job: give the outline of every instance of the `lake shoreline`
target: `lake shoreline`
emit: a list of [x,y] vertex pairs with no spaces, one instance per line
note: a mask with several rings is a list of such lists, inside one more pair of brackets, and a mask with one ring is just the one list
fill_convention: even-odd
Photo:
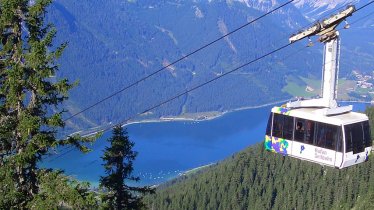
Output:
[[[247,110],[252,109],[256,109],[287,102],[291,100],[288,99],[287,100],[283,100],[259,105],[243,107],[225,111],[221,112],[216,111],[208,112],[191,113],[178,115],[179,116],[163,116],[159,118],[155,119],[149,119],[129,121],[121,126],[124,127],[135,124],[146,123],[152,123],[175,122],[179,121],[182,122],[198,122],[207,121],[219,118],[225,115],[233,112]],[[88,129],[88,132],[79,131],[75,132],[69,135],[79,134],[83,136],[83,137],[87,137],[95,135],[100,132],[114,126],[111,122],[109,124]]]
[[[134,124],[147,123],[178,122],[176,121],[184,122],[199,122],[211,120],[219,118],[225,115],[233,112],[245,110],[262,108],[268,106],[284,103],[291,101],[290,99],[282,100],[259,105],[243,107],[225,111],[222,112],[216,111],[207,112],[191,113],[182,114],[177,116],[162,116],[156,119],[149,119],[129,121],[121,126],[124,127]],[[114,126],[114,124],[110,123],[109,124],[88,129],[86,132],[82,131],[78,131],[69,135],[79,134],[85,137],[89,137],[95,135],[103,130],[107,130],[109,128]],[[365,101],[338,101],[338,103],[364,103],[371,104],[371,102]]]

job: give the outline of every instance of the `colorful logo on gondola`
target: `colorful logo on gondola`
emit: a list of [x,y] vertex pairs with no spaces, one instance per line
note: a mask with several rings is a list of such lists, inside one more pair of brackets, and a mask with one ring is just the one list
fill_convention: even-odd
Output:
[[284,155],[288,155],[288,154],[287,150],[289,145],[287,141],[285,139],[281,138],[273,137],[266,135],[265,138],[265,149],[271,151],[278,153],[280,153]]
[[289,109],[282,107],[274,107],[274,111],[273,112],[278,114],[289,115],[290,113],[290,109]]

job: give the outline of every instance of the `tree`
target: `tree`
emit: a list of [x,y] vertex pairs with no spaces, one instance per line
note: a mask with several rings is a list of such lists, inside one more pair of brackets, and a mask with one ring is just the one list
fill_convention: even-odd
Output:
[[138,209],[142,207],[141,197],[140,194],[153,193],[153,190],[148,187],[133,187],[126,185],[125,180],[140,181],[139,177],[132,176],[133,167],[133,163],[138,153],[132,150],[134,143],[129,140],[127,131],[120,126],[116,126],[113,130],[113,136],[108,141],[110,142],[110,146],[105,148],[103,158],[105,170],[107,175],[100,178],[100,185],[107,193],[104,194],[102,200],[104,204],[104,208],[115,209]]
[[[54,47],[52,45],[56,32],[52,25],[44,22],[47,7],[51,4],[51,0],[0,0],[0,7],[0,145],[0,208],[33,208],[38,205],[36,198],[48,198],[47,194],[49,187],[42,184],[49,184],[42,181],[46,177],[54,177],[67,185],[56,182],[54,184],[61,184],[59,190],[51,193],[61,193],[65,190],[75,190],[84,201],[86,194],[81,188],[74,188],[74,184],[68,184],[70,179],[64,179],[62,173],[52,176],[57,172],[39,169],[37,163],[53,148],[60,146],[73,145],[85,153],[89,150],[83,143],[93,141],[94,138],[82,138],[78,136],[73,136],[60,140],[56,137],[58,128],[63,128],[65,124],[61,117],[64,111],[60,106],[63,101],[67,99],[67,93],[74,85],[66,79],[61,79],[53,83],[50,77],[54,76],[58,68],[56,61],[61,55],[67,43]],[[73,207],[63,195],[59,201],[55,203],[55,209],[61,202]]]

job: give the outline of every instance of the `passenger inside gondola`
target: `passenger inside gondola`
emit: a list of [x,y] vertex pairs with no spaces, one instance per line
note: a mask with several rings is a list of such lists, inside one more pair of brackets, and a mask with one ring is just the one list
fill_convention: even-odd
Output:
[[304,141],[304,131],[303,122],[299,121],[296,124],[295,136],[295,140],[302,142]]
[[306,134],[305,143],[309,144],[313,144],[314,138],[314,122],[308,120],[306,123]]

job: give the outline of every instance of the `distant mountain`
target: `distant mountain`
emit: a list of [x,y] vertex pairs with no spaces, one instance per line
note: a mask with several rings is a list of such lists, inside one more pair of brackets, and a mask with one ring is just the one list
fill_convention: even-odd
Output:
[[312,21],[317,20],[322,17],[326,15],[330,11],[338,8],[343,6],[343,8],[342,9],[346,8],[344,6],[350,4],[355,4],[359,2],[361,0],[333,0],[335,1],[327,0],[296,0],[295,2],[294,0],[294,5],[303,13],[305,17]]
[[[67,77],[72,80],[79,79],[80,85],[71,92],[70,100],[66,105],[70,113],[75,113],[139,79],[167,65],[207,43],[252,20],[284,2],[276,0],[267,1],[229,0],[162,1],[150,0],[138,1],[98,0],[94,1],[56,0],[50,9],[48,19],[56,25],[58,31],[57,42],[69,41],[69,45],[61,60],[61,70],[57,77]],[[287,43],[289,35],[309,23],[300,9],[291,4],[276,12],[174,65],[154,76],[88,111],[69,122],[67,132],[100,125],[119,122],[184,91],[235,68]],[[307,42],[300,42],[287,49],[245,67],[219,80],[165,105],[138,118],[155,118],[188,113],[231,110],[237,108],[262,104],[286,99],[292,97],[281,90],[286,84],[286,78],[290,75],[319,78],[322,60],[321,53],[322,45],[295,53]],[[358,62],[357,68],[364,69],[371,63],[360,63],[360,58],[354,61],[342,62],[342,74],[349,74],[352,70],[351,62]],[[354,50],[356,54],[366,52],[366,45],[362,43],[363,48]],[[371,61],[370,54],[364,57]]]

